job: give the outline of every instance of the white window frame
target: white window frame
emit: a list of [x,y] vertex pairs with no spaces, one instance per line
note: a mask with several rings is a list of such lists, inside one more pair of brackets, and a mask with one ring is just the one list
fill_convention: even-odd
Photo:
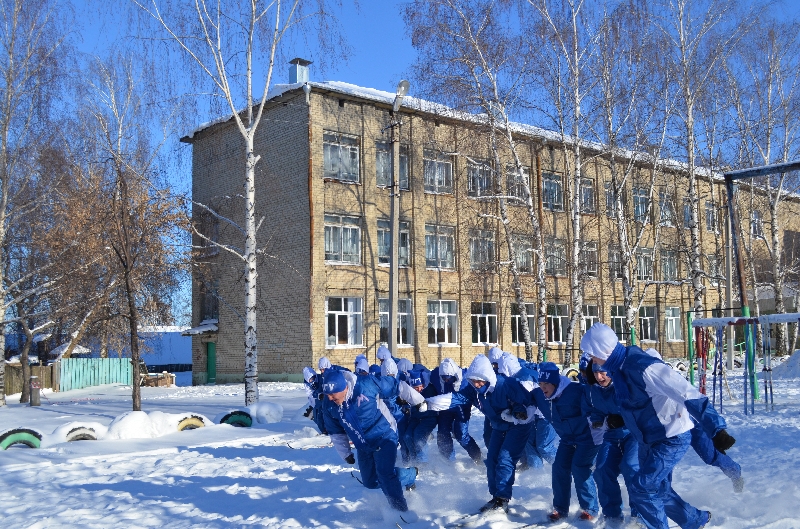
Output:
[[566,246],[564,240],[560,239],[549,239],[545,246],[545,272],[547,275],[560,276],[566,275]]
[[675,213],[672,201],[666,192],[661,192],[659,195],[659,222],[662,227],[675,227]]
[[[330,296],[325,299],[326,327],[326,349],[338,348],[357,347],[363,346],[363,298],[353,297]],[[342,330],[343,326],[347,336],[347,342],[342,341]],[[331,305],[335,305],[334,300],[339,300],[338,308],[330,309]],[[332,324],[335,329],[330,329]]]
[[649,193],[648,188],[638,187],[633,189],[634,215],[634,220],[639,223],[646,224],[648,223],[649,208]]
[[636,275],[638,281],[653,281],[653,249],[640,248],[636,253]]
[[643,342],[653,342],[657,341],[657,330],[656,307],[654,306],[641,306],[639,309],[638,321],[639,325],[639,339]]
[[564,211],[563,183],[561,176],[555,173],[547,172],[542,174],[542,207],[551,211]]
[[597,305],[583,305],[582,311],[581,326],[581,331],[585,333],[594,324],[600,321],[599,318],[599,309]]
[[507,172],[507,179],[508,195],[517,199],[508,202],[513,205],[516,204],[521,205],[526,203],[528,198],[528,194],[530,187],[530,169],[526,166],[520,166],[521,175],[517,170],[517,167],[513,165],[508,165],[506,170]]
[[615,332],[620,343],[627,343],[628,335],[626,332],[626,327],[627,317],[624,305],[611,305],[611,315],[610,319],[611,323],[611,327]]
[[665,314],[665,331],[667,342],[678,342],[683,341],[682,337],[681,314],[681,307],[666,307]]
[[453,194],[453,164],[451,156],[437,153],[433,150],[425,149],[423,153],[423,166],[424,190],[426,193],[441,194]]
[[684,200],[683,207],[683,229],[690,229],[692,220],[692,211],[691,204],[688,200]]
[[490,196],[494,196],[492,173],[492,169],[487,161],[475,159],[468,160],[466,169],[467,175],[467,188],[468,196],[475,198]]
[[[361,218],[343,215],[325,214],[324,219],[325,264],[344,264],[346,265],[361,264]],[[354,241],[356,248],[352,251],[345,254],[346,241],[348,240],[347,235],[349,235],[349,247]],[[338,252],[335,248],[338,243]]]
[[677,254],[675,251],[661,250],[661,277],[663,281],[676,281],[678,277],[678,261]]
[[[375,165],[376,169],[376,186],[382,188],[387,188],[391,186],[392,174],[392,157],[391,142],[375,141],[376,157]],[[401,190],[409,190],[409,146],[401,143],[400,149],[399,186]]]
[[705,201],[705,211],[706,231],[714,233],[718,233],[717,218],[715,205],[713,201]]
[[[323,152],[324,178],[349,183],[360,183],[360,137],[332,131],[323,131]],[[339,159],[334,164],[334,157]]]
[[[428,345],[458,345],[458,318],[457,301],[451,300],[428,300],[427,305]],[[433,330],[433,335],[434,341],[431,340]]]
[[548,304],[547,309],[547,342],[553,344],[560,344],[565,343],[567,328],[569,320],[569,309],[567,304]]
[[594,241],[587,241],[583,243],[581,250],[581,266],[585,275],[589,277],[597,277],[598,273],[598,244]]
[[469,243],[470,253],[470,265],[472,270],[481,271],[494,271],[496,263],[495,242],[495,232],[488,230],[473,230],[471,234]]
[[594,181],[589,178],[581,178],[579,192],[580,208],[580,212],[584,214],[592,214],[596,213],[596,205],[594,189]]
[[622,252],[620,246],[611,244],[608,248],[608,257],[609,277],[613,280],[618,280],[622,279]]
[[523,274],[531,274],[534,272],[533,261],[533,242],[530,236],[519,235],[514,235],[513,241],[516,264],[518,273]]
[[[397,342],[398,346],[413,346],[413,331],[414,333],[412,302],[411,299],[398,299],[397,324]],[[378,298],[379,322],[379,342],[387,344],[389,321],[389,298]]]
[[613,188],[613,182],[606,182],[604,185],[605,192],[606,214],[607,217],[614,218],[616,217],[616,197]]
[[497,343],[498,330],[497,326],[498,320],[496,302],[471,302],[471,327],[472,345],[493,345]]
[[719,287],[719,260],[716,255],[711,254],[706,256],[707,261],[708,265],[708,270],[707,270],[709,282],[712,287]]
[[763,219],[760,210],[753,210],[751,213],[751,234],[753,237],[762,238],[764,237],[763,224]]
[[433,269],[451,270],[455,268],[455,228],[451,226],[438,225],[432,224],[425,224],[426,268]]
[[[390,265],[391,242],[390,220],[386,219],[378,219],[377,223],[378,257],[378,261],[379,265]],[[399,267],[409,267],[410,245],[410,233],[409,222],[405,221],[399,221],[398,262]]]
[[[511,303],[511,327],[512,345],[520,345],[524,344],[522,337],[522,322],[517,303]],[[536,343],[535,321],[536,323],[535,307],[533,303],[525,303],[525,307],[527,316],[529,331],[532,343]]]

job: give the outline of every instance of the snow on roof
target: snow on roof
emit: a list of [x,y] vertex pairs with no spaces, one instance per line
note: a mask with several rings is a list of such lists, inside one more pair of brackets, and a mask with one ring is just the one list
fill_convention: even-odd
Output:
[[186,326],[140,326],[139,329],[139,333],[145,334],[166,333],[182,332],[190,328]]
[[190,328],[183,331],[182,335],[186,336],[207,334],[209,333],[213,333],[218,331],[218,319],[207,319],[209,320],[204,320],[196,327]]
[[[50,353],[50,357],[56,357],[56,359],[60,359],[66,350],[70,343],[68,342],[53,349]],[[75,345],[72,351],[71,355],[80,355],[91,354],[92,351],[88,348],[80,345]]]
[[[441,117],[479,124],[485,124],[487,120],[486,114],[477,114],[455,109],[442,104],[410,96],[405,96],[402,103],[403,108],[409,109]],[[340,81],[324,81],[320,82],[308,82],[312,89],[333,92],[389,105],[393,105],[395,94],[386,91],[364,87]],[[515,133],[523,135],[542,138],[549,141],[571,144],[575,142],[571,136],[525,123],[511,122],[510,129]],[[267,101],[273,100],[289,92],[300,88],[306,83],[295,83],[293,84],[275,84],[268,92]],[[200,132],[221,123],[228,122],[232,117],[232,113],[202,124],[184,137],[180,141],[190,141]],[[631,159],[635,157],[652,163],[653,157],[647,153],[621,148],[614,148],[614,154],[623,158]],[[672,159],[661,158],[657,161],[662,168],[683,172],[687,172],[689,168],[687,163]],[[703,167],[695,167],[695,174],[716,179],[723,179],[723,173]],[[607,151],[608,147],[601,143],[582,139],[580,143],[582,147],[600,152]]]

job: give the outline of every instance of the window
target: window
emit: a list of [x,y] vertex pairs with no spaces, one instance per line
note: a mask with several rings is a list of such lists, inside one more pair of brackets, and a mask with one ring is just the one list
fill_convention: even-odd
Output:
[[716,212],[714,204],[712,201],[705,201],[705,210],[706,230],[710,232],[717,232]]
[[719,277],[720,273],[719,268],[719,262],[717,256],[713,255],[707,255],[708,268],[707,272],[709,276],[709,279],[711,286],[715,287],[719,286]]
[[581,269],[586,276],[593,277],[597,277],[597,269],[598,257],[597,242],[584,242],[581,249]]
[[435,300],[431,301],[429,300],[427,313],[428,321],[428,343],[432,345],[437,344],[457,344],[457,318],[456,301]]
[[610,245],[608,249],[608,255],[609,277],[612,279],[621,279],[623,270],[622,263],[622,254],[620,248],[615,245]]
[[683,229],[690,229],[692,224],[692,209],[691,204],[687,199],[683,205]]
[[492,302],[473,302],[471,306],[472,342],[474,345],[481,344],[493,344],[497,343],[497,320],[496,303]]
[[659,220],[661,226],[674,227],[675,223],[675,213],[673,204],[671,199],[665,192],[661,192],[659,196],[659,209],[660,213]]
[[581,324],[581,330],[585,333],[593,325],[599,321],[599,313],[597,305],[583,305],[583,312]]
[[485,230],[476,230],[472,232],[470,239],[470,262],[472,270],[482,270],[484,271],[493,270],[496,262],[495,255],[495,247],[494,232]]
[[426,267],[431,268],[437,268],[450,269],[454,268],[454,227],[434,225],[425,225],[426,263]]
[[493,190],[491,168],[487,162],[476,160],[467,162],[468,195],[472,197],[480,197],[494,195]]
[[681,313],[680,312],[680,307],[667,307],[665,314],[665,327],[666,339],[669,341],[682,341]]
[[517,271],[520,273],[529,274],[533,274],[533,245],[530,237],[518,235],[513,238],[514,249]]
[[[413,330],[411,304],[411,299],[398,299],[397,322],[397,343],[400,345],[413,345]],[[389,327],[389,298],[378,299],[379,311],[380,333],[380,342],[384,343],[388,343]]]
[[560,175],[549,173],[543,173],[542,177],[543,181],[543,190],[542,203],[544,208],[554,211],[563,211],[563,192],[562,183]]
[[587,178],[582,178],[580,182],[579,198],[580,200],[580,212],[586,214],[593,214],[596,210],[595,204],[594,185],[592,180]]
[[676,281],[678,276],[677,265],[677,259],[676,252],[672,251],[661,251],[661,265],[662,281]]
[[651,249],[639,249],[636,254],[637,268],[637,280],[642,281],[653,280],[653,253]]
[[551,275],[566,275],[566,251],[564,241],[560,239],[550,239],[545,246],[545,273]]
[[219,319],[219,303],[218,280],[213,280],[200,282],[199,289],[200,321],[215,319]]
[[762,217],[761,212],[757,210],[753,210],[751,214],[751,235],[754,237],[764,237],[763,228],[763,221]]
[[362,298],[330,297],[326,299],[327,335],[327,347],[346,346],[359,346],[363,344],[362,333]]
[[338,180],[348,182],[359,182],[359,141],[358,137],[332,132],[324,132],[323,139],[324,177],[328,179]]
[[655,306],[644,306],[639,308],[639,320],[640,340],[645,341],[655,341],[657,338],[657,329],[655,313]]
[[219,254],[219,246],[214,243],[219,243],[219,218],[210,211],[203,209],[195,217],[197,220],[196,230],[203,236],[196,235],[197,245],[196,243],[195,259],[205,259]]
[[[520,306],[515,303],[511,303],[511,324],[512,342],[515,346],[524,343],[523,335],[522,320]],[[533,303],[526,303],[525,308],[530,336],[531,342],[535,342],[535,311]]]
[[[392,179],[392,156],[391,143],[387,142],[376,142],[376,178],[377,186],[382,187],[390,187]],[[399,182],[400,189],[405,190],[409,190],[409,149],[408,145],[400,145]]]
[[623,343],[627,342],[627,334],[625,331],[627,319],[624,305],[613,305],[611,308],[611,327],[615,332],[619,341]]
[[423,158],[424,188],[426,192],[435,193],[453,193],[452,164],[451,157],[443,154],[439,154],[432,150],[426,149],[423,154]]
[[648,219],[649,201],[649,194],[647,188],[633,188],[634,212],[634,221],[641,223],[646,223]]
[[613,188],[613,183],[608,182],[604,184],[605,192],[606,215],[609,217],[614,218],[616,217],[616,195]]
[[547,322],[548,326],[547,338],[549,343],[563,343],[566,339],[566,335],[568,323],[568,308],[566,304],[551,304],[547,306]]
[[325,260],[329,262],[336,263],[359,264],[361,255],[360,244],[360,219],[356,217],[339,216],[326,214],[324,218],[325,224]]
[[[381,264],[390,264],[391,244],[390,220],[378,220],[378,262]],[[399,252],[398,266],[409,266],[409,254],[410,240],[409,223],[405,221],[399,221],[398,248]]]
[[[528,198],[528,194],[530,178],[529,168],[522,166],[519,172],[515,166],[507,166],[507,175],[508,195],[517,199],[522,202],[526,202]],[[511,202],[513,205],[514,201]]]

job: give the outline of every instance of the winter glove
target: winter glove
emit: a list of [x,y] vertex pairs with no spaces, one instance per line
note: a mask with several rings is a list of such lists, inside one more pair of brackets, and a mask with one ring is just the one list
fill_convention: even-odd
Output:
[[313,410],[313,407],[309,406],[305,411],[303,415],[305,416],[303,417],[309,417],[311,414]]
[[519,409],[514,411],[512,416],[516,419],[521,421],[525,421],[528,417],[528,415],[527,411],[523,406]]
[[734,437],[727,433],[726,429],[720,429],[713,438],[712,441],[715,448],[717,450],[723,454],[734,445],[736,441]]
[[407,402],[400,397],[398,396],[395,401],[397,405],[402,406],[404,406],[408,404]]
[[345,462],[346,462],[351,465],[355,464],[355,458],[353,454],[351,453],[345,458]]
[[323,393],[319,393],[318,396],[318,400],[324,400],[325,396],[325,394]]
[[614,429],[624,427],[624,421],[621,415],[615,414],[609,414],[606,419],[608,429]]
[[517,423],[516,419],[513,416],[510,410],[505,410],[501,413],[501,417],[504,421],[516,424]]

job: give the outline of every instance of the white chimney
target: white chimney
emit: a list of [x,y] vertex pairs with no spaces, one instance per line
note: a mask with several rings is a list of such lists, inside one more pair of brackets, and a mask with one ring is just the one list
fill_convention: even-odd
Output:
[[308,65],[312,64],[312,62],[301,58],[294,58],[288,63],[291,65],[289,69],[289,84],[304,83],[309,82],[309,76]]

